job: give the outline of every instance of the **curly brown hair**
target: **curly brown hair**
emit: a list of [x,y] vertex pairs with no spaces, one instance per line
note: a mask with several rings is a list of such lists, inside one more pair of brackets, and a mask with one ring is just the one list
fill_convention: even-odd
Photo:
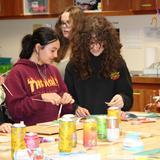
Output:
[[[71,42],[73,38],[77,31],[81,30],[83,24],[84,16],[83,10],[77,6],[69,6],[69,7],[65,9],[63,13],[59,16],[58,20],[55,26],[55,31],[58,33],[60,41],[61,46],[59,51],[58,54],[58,58],[55,59],[56,62],[60,62],[60,60],[62,60],[65,56],[67,50],[70,44],[70,40]],[[61,25],[61,15],[66,12],[69,12],[69,17],[72,21],[73,22],[72,27],[70,38],[68,39],[64,37],[62,32]]]
[[93,72],[90,63],[91,58],[90,47],[91,38],[92,38],[94,34],[96,38],[96,42],[101,43],[99,44],[103,43],[103,45],[104,49],[101,55],[102,61],[101,66],[99,72],[100,75],[106,78],[108,78],[112,72],[113,72],[117,71],[123,62],[123,59],[120,53],[120,50],[122,46],[119,40],[118,34],[116,30],[112,25],[105,17],[99,16],[87,16],[85,19],[84,25],[82,28],[81,32],[77,33],[74,37],[72,45],[72,54],[70,60],[70,61],[75,67],[76,71],[80,74],[80,78],[82,79],[86,79],[92,76]]

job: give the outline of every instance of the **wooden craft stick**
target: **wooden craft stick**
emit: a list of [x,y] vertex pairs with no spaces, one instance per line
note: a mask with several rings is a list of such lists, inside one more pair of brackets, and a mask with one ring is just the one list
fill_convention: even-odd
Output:
[[61,103],[60,105],[58,114],[57,119],[59,119],[61,114],[62,108],[63,105]]
[[50,102],[46,100],[45,100],[32,98],[32,100],[42,102]]
[[3,83],[2,82],[3,87],[9,92],[9,94],[13,96],[13,95],[6,85]]

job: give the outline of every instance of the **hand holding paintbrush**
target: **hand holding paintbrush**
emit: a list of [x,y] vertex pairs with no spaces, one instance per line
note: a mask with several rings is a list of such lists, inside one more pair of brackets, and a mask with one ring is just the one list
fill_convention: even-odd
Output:
[[71,95],[69,93],[65,92],[62,96],[61,103],[59,107],[59,110],[57,118],[58,120],[60,118],[63,105],[64,104],[73,104],[75,102]]
[[106,104],[110,107],[117,107],[122,108],[124,105],[123,99],[121,95],[117,94],[110,100],[112,101],[109,102],[105,102],[105,104]]
[[59,106],[57,105],[63,104],[63,105],[67,104],[71,104],[74,103],[74,100],[70,94],[66,92],[62,93],[64,94],[52,93],[45,93],[41,94],[41,98],[43,98],[38,100],[39,99],[32,99],[34,100],[46,102],[49,102],[53,104]]
[[72,97],[69,93],[66,92],[61,95],[63,96],[58,95],[60,94],[54,93],[45,93],[41,95],[42,99],[38,99],[32,98],[33,102],[34,101],[42,102],[51,103],[55,105],[59,106],[59,111],[57,117],[57,119],[59,119],[61,114],[62,108],[63,105],[68,104],[72,104],[74,103],[74,99]]

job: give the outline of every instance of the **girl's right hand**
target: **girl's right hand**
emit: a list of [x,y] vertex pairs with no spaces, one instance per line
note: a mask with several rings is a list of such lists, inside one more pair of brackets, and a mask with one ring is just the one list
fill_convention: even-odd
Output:
[[86,117],[90,115],[89,111],[85,108],[79,106],[76,110],[75,114],[76,114],[77,117]]
[[69,93],[65,92],[62,97],[61,100],[61,104],[73,104],[74,103],[74,99],[72,97]]

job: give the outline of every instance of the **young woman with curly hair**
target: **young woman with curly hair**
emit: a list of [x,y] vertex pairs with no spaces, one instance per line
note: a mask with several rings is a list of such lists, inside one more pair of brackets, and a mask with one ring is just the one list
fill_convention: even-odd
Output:
[[[105,17],[99,16],[86,17],[86,19],[83,28],[74,38],[72,51],[73,53],[71,56],[70,61],[66,68],[65,77],[65,81],[67,85],[68,89],[70,93],[73,97],[76,103],[75,108],[75,112],[77,116],[87,116],[91,114],[105,114],[108,108],[115,106],[121,108],[124,112],[130,109],[132,105],[133,101],[133,92],[132,88],[131,79],[128,69],[125,62],[120,53],[121,48],[122,46],[119,40],[117,32],[109,21]],[[109,105],[106,105],[105,102],[109,102]]]
[[74,36],[82,27],[83,23],[84,15],[83,10],[76,6],[69,6],[69,7],[65,9],[65,10],[60,16],[55,26],[55,29],[59,36],[61,46],[58,52],[58,57],[55,59],[56,65],[60,72],[62,76],[63,78],[64,76],[65,69],[70,57],[70,55],[72,51],[71,42]]

